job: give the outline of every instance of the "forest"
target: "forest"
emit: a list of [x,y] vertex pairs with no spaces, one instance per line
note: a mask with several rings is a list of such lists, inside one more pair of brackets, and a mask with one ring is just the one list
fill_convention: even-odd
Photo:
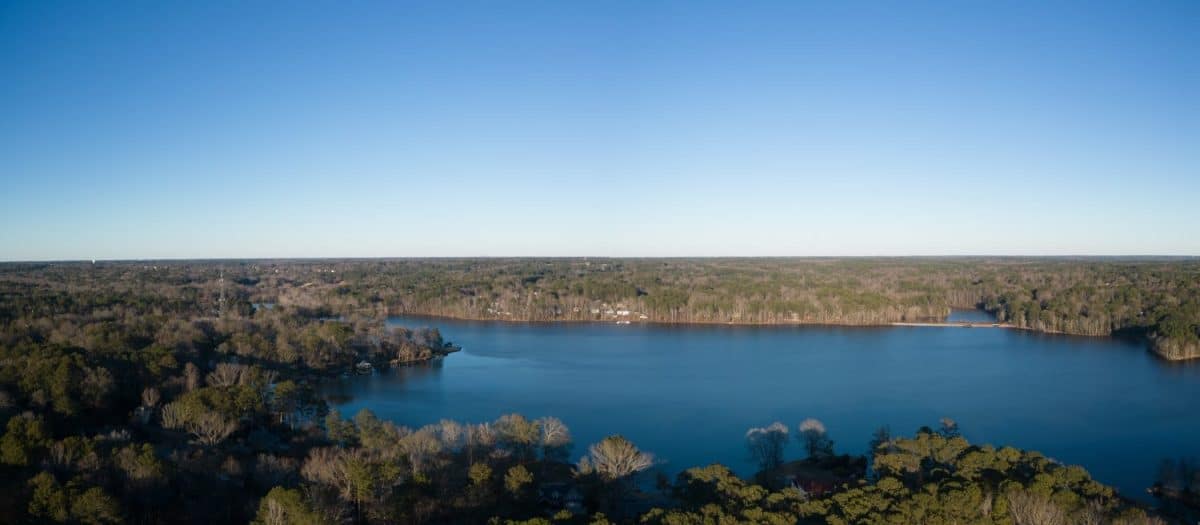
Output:
[[[746,448],[763,470],[752,479],[741,479],[721,465],[697,466],[670,478],[656,474],[654,455],[615,433],[596,443],[575,444],[561,420],[510,414],[490,422],[444,422],[415,429],[394,424],[365,411],[350,417],[329,409],[318,388],[325,379],[353,373],[360,367],[422,366],[431,359],[453,359],[454,346],[435,329],[388,328],[384,316],[400,312],[521,319],[606,320],[608,315],[669,322],[842,322],[855,324],[942,317],[950,306],[977,304],[1032,329],[1098,334],[1134,330],[1141,335],[1195,344],[1195,266],[1192,262],[1063,261],[585,260],[436,260],[428,261],[242,261],[0,264],[0,523],[649,523],[849,523],[1144,524],[1196,518],[1184,505],[1153,512],[1091,479],[1086,471],[1025,450],[967,443],[951,422],[895,438],[884,428],[871,439],[870,458],[839,457],[825,425],[809,419],[794,427],[781,423],[746,431]],[[1200,491],[1196,469],[1181,469],[1161,486],[1172,501],[1195,502]],[[786,461],[791,442],[803,452]]]
[[953,308],[985,308],[1001,322],[1033,331],[1096,336],[1119,334],[1145,338],[1155,352],[1167,359],[1200,358],[1200,261],[1185,259],[1174,260],[1013,258],[785,259],[745,259],[451,260],[377,262],[367,267],[347,262],[345,278],[338,285],[354,306],[383,305],[391,312],[480,319],[544,321],[567,320],[621,320],[680,323],[799,324],[874,325],[905,321],[943,320]]
[[[256,304],[291,306],[308,313],[352,319],[401,314],[512,321],[578,321],[691,323],[875,325],[906,321],[944,320],[952,308],[980,308],[992,313],[1000,323],[1034,331],[1092,336],[1116,335],[1143,338],[1157,355],[1174,360],[1200,357],[1200,260],[1189,258],[828,258],[630,259],[428,259],[308,260],[33,264],[4,266],[0,278],[10,293],[68,301],[73,289],[103,289],[105,297],[90,291],[86,300],[119,306],[128,295],[165,293],[174,312],[212,316],[223,289],[229,310],[247,316]],[[0,320],[15,318],[26,305],[11,302],[0,314]]]

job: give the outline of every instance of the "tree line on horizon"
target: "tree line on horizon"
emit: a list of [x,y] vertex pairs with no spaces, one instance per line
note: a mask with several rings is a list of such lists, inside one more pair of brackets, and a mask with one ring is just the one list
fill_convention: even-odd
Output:
[[[125,305],[140,294],[160,291],[172,299],[167,307],[191,315],[213,315],[222,288],[226,293],[229,311],[245,317],[259,304],[279,304],[326,316],[376,318],[404,314],[507,321],[612,321],[689,323],[800,324],[876,325],[895,322],[944,320],[953,308],[979,308],[991,313],[1000,322],[1035,331],[1094,336],[1127,335],[1145,338],[1155,352],[1167,359],[1200,358],[1200,261],[1190,259],[917,258],[816,259],[446,259],[156,262],[28,264],[0,265],[0,283],[29,296],[42,294],[71,306],[73,287],[105,292],[85,298],[96,306]],[[15,304],[0,315],[12,319],[27,305]]]

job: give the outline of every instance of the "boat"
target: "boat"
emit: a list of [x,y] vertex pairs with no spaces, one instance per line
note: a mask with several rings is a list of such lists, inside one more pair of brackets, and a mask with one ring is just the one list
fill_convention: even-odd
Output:
[[373,372],[373,365],[367,361],[364,360],[355,365],[356,372],[365,374]]

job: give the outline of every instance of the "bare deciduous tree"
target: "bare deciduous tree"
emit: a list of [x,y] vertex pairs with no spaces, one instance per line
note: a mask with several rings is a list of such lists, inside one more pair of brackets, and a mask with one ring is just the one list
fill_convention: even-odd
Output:
[[1013,519],[1015,525],[1065,525],[1068,520],[1063,510],[1046,497],[1026,490],[1015,490],[1008,493],[1009,512]]
[[407,456],[414,474],[419,474],[424,472],[430,460],[442,451],[442,446],[433,427],[425,427],[398,440],[397,445],[401,453]]
[[260,453],[255,460],[252,475],[254,480],[262,486],[276,486],[285,484],[297,474],[298,468],[298,463],[295,459]]
[[232,386],[238,384],[243,375],[244,365],[229,363],[218,363],[213,371],[206,378],[207,383],[211,386]]
[[160,416],[162,427],[169,429],[180,429],[184,426],[186,419],[182,406],[177,402],[171,402],[162,407]]
[[1109,522],[1102,504],[1098,501],[1092,500],[1075,513],[1073,521],[1074,525],[1105,525]]
[[188,431],[195,436],[203,444],[211,446],[221,442],[235,431],[238,426],[236,421],[232,421],[214,412],[204,412],[193,417],[189,418],[185,425]]
[[143,389],[141,396],[143,406],[148,407],[155,407],[162,398],[158,389],[151,387]]
[[521,457],[529,457],[541,438],[539,426],[536,421],[531,421],[519,414],[510,414],[499,417],[494,425],[500,441],[508,447],[516,454]]
[[809,458],[814,459],[833,456],[833,441],[828,438],[825,425],[820,421],[814,418],[806,418],[799,426],[799,432],[797,438],[804,447]]
[[465,435],[466,442],[465,447],[470,462],[474,462],[477,450],[490,448],[496,442],[496,435],[494,429],[487,423],[473,425],[467,425]]
[[591,469],[610,480],[621,479],[645,470],[652,466],[654,462],[653,455],[641,451],[631,442],[619,435],[613,435],[605,438],[589,448],[589,456],[585,458]]
[[492,446],[496,443],[497,437],[495,430],[489,423],[483,423],[471,426],[468,430],[468,441],[471,446],[486,447]]
[[560,420],[553,417],[546,417],[538,420],[537,422],[540,426],[543,446],[557,447],[565,445],[571,442],[571,437],[568,427]]
[[572,439],[569,429],[561,420],[553,417],[546,417],[538,420],[537,424],[541,432],[541,445],[544,457],[565,460],[568,455],[571,445]]
[[452,420],[443,419],[438,424],[438,428],[437,433],[443,447],[449,450],[458,450],[462,445],[466,438],[467,430],[464,426]]
[[775,422],[766,427],[757,427],[749,429],[745,436],[746,444],[752,459],[757,463],[760,469],[764,471],[776,468],[783,463],[783,451],[789,439],[789,434],[787,426],[779,422]]
[[324,485],[337,485],[339,474],[341,458],[341,453],[340,449],[329,447],[311,449],[301,469],[301,475],[305,480]]
[[184,366],[184,380],[186,391],[193,391],[201,386],[201,373],[198,367],[194,364],[189,362]]
[[379,497],[379,491],[390,487],[399,480],[397,472],[386,472],[376,467],[378,458],[368,451],[361,449],[318,448],[310,451],[309,455],[301,469],[301,475],[306,480],[335,488],[342,499],[354,502],[357,509],[365,503]]
[[981,516],[988,517],[991,515],[994,501],[994,493],[988,490],[980,502],[978,510]]
[[272,498],[265,498],[266,510],[266,514],[262,519],[264,525],[286,525],[290,523],[285,507],[276,500]]
[[954,419],[948,417],[944,417],[939,420],[940,426],[939,432],[943,437],[950,438],[959,437],[961,434],[958,424]]

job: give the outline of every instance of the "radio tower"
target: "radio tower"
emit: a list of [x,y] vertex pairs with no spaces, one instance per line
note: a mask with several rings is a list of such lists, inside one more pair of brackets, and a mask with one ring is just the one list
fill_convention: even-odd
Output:
[[219,285],[220,289],[218,301],[218,318],[225,318],[225,306],[226,304],[225,287],[223,276],[223,268],[221,268],[219,276]]

